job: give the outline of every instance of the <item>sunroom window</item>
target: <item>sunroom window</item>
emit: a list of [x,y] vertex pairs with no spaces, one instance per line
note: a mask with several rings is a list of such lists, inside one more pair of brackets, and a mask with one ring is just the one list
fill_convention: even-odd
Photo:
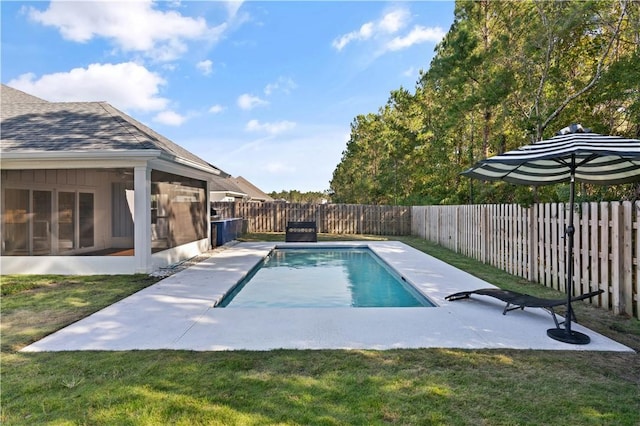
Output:
[[94,244],[94,194],[82,192],[56,192],[58,198],[54,197],[54,191],[46,190],[16,189],[8,188],[4,190],[4,198],[2,216],[2,256],[28,256],[64,254],[78,248],[91,248]]

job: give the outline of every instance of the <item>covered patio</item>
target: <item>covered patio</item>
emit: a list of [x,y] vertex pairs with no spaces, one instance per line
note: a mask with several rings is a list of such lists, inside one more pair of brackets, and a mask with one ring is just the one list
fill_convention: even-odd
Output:
[[214,182],[225,182],[227,174],[105,102],[50,102],[2,85],[2,156],[0,160],[2,193],[1,267],[4,274],[116,274],[147,273],[206,251],[210,246],[210,228],[209,193]]

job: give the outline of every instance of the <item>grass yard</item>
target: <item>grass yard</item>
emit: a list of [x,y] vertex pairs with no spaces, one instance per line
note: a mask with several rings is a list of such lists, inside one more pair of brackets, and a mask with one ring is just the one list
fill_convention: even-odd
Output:
[[[210,352],[164,351],[24,353],[17,350],[56,330],[155,282],[156,278],[137,276],[64,277],[3,276],[1,283],[1,421],[2,425],[41,424],[69,425],[82,424],[155,425],[163,424],[262,425],[269,424],[306,425],[435,424],[452,425],[504,424],[640,425],[640,355],[632,353],[433,349],[376,351],[328,351]],[[422,240],[407,237],[395,238],[502,287],[549,297],[557,293],[456,254]],[[575,306],[580,323],[640,351],[640,321],[616,315],[580,302]],[[284,240],[283,234],[246,235],[245,240]],[[351,235],[342,237],[319,235],[319,241],[359,238]]]

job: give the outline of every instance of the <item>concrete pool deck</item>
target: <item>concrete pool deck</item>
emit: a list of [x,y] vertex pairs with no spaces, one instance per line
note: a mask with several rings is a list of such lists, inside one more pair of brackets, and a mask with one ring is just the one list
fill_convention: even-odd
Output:
[[542,309],[516,310],[502,316],[503,303],[490,297],[475,296],[470,299],[448,302],[444,298],[451,293],[494,286],[400,242],[390,241],[363,242],[313,243],[310,246],[348,246],[369,247],[435,303],[438,307],[424,308],[213,308],[224,295],[276,246],[309,246],[309,243],[240,243],[221,250],[212,256],[44,338],[24,348],[24,352],[94,350],[141,350],[164,349],[204,351],[298,349],[376,349],[412,348],[515,349],[611,351],[633,351],[627,347],[578,324],[573,324],[573,329],[590,335],[591,343],[587,345],[571,345],[548,338],[545,331],[555,325],[550,314]]

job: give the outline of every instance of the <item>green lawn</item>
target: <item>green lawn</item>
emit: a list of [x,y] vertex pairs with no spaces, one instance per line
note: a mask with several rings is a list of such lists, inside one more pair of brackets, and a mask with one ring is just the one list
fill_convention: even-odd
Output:
[[[18,349],[156,281],[152,277],[134,276],[68,277],[3,276],[1,307],[2,344],[1,371],[2,425],[25,424],[116,424],[121,425],[196,424],[250,425],[279,424],[321,425],[418,424],[502,424],[640,425],[640,355],[632,353],[433,349],[377,351],[328,351],[210,352],[164,351],[22,353]],[[394,237],[500,286],[542,295],[555,293],[416,238]],[[576,308],[581,323],[640,351],[640,322],[580,303]],[[283,240],[283,234],[247,235],[246,240]],[[355,239],[354,235],[341,237],[320,235],[320,239]]]

